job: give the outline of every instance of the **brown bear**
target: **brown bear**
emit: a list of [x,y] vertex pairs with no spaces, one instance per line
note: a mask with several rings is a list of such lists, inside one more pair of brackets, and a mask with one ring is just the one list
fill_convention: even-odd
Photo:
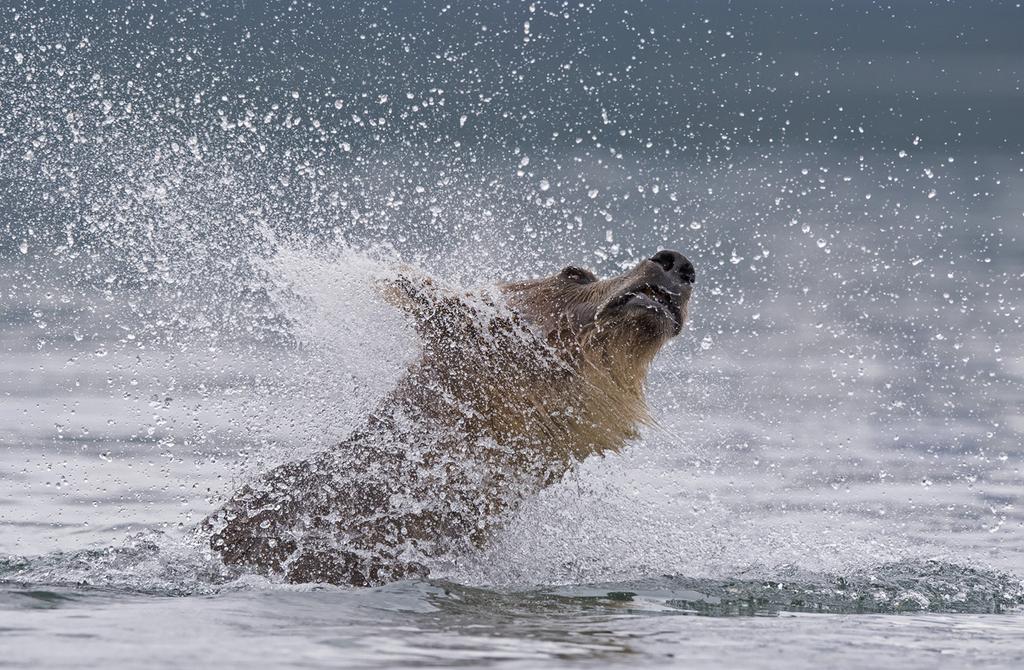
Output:
[[551,276],[501,285],[500,296],[459,292],[409,272],[379,285],[386,299],[411,315],[422,343],[422,354],[378,408],[339,446],[302,461],[282,465],[237,492],[224,507],[202,522],[212,548],[228,564],[283,578],[289,582],[370,585],[427,573],[426,562],[479,546],[524,497],[560,479],[573,465],[591,455],[618,451],[648,417],[643,386],[651,359],[683,326],[695,276],[693,264],[675,251],[661,251],[622,274],[601,281],[587,270],[571,266]]

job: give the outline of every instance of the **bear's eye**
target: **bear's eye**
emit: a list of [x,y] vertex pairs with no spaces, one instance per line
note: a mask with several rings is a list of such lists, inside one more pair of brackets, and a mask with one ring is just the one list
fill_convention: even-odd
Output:
[[560,273],[560,276],[565,279],[580,284],[588,284],[597,281],[596,277],[593,273],[581,268],[573,266],[565,267]]

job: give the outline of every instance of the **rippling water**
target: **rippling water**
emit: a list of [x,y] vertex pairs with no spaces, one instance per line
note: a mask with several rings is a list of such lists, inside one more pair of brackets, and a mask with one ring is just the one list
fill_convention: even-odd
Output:
[[[31,4],[3,10],[0,121],[0,556],[0,648],[11,666],[262,665],[313,667],[651,665],[706,667],[1019,667],[1024,661],[1024,446],[1024,139],[1020,125],[1020,8],[1009,2],[972,8],[916,3],[890,9],[790,1],[769,8],[689,5],[352,5],[294,10],[214,4],[178,9],[144,3],[64,11]],[[485,551],[438,564],[431,579],[366,590],[285,586],[229,570],[208,554],[191,529],[242,482],[275,464],[336,444],[390,387],[418,349],[407,323],[369,291],[369,279],[407,261],[459,285],[478,286],[580,264],[609,275],[664,246],[683,250],[698,269],[691,324],[656,360],[647,391],[655,421],[623,454],[586,462],[564,481],[533,498]]]
[[[819,667],[824,654],[843,666],[861,666],[866,662],[915,668],[970,665],[1012,667],[1021,660],[1019,614],[982,615],[1003,612],[1002,607],[1024,599],[1020,583],[950,566],[919,564],[879,569],[875,575],[839,582],[802,575],[794,581],[704,580],[664,577],[624,583],[499,592],[443,582],[404,582],[367,590],[298,587],[271,589],[254,584],[238,585],[214,596],[170,597],[96,588],[6,586],[0,593],[5,619],[4,635],[14,643],[14,665],[55,664],[71,667],[132,664],[144,648],[149,666],[172,667],[195,664],[375,667],[405,665],[561,667],[566,664],[608,666],[684,664],[688,667]],[[28,644],[46,630],[58,637],[49,645]],[[958,612],[954,614],[929,613],[929,608]],[[898,617],[874,612],[904,612]]]

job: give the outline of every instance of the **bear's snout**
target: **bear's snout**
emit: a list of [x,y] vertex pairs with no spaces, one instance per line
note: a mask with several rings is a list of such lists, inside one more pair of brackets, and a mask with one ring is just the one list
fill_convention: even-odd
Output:
[[693,264],[687,258],[677,251],[669,250],[661,250],[651,257],[650,260],[661,267],[664,271],[683,283],[693,284],[695,281],[695,269]]

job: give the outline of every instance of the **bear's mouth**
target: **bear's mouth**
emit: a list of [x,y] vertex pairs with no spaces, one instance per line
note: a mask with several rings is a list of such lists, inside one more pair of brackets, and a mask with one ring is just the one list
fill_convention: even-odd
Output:
[[681,306],[681,293],[672,291],[665,287],[654,283],[645,283],[626,291],[608,303],[606,309],[615,309],[629,306],[649,310],[669,320],[676,326],[680,326]]

